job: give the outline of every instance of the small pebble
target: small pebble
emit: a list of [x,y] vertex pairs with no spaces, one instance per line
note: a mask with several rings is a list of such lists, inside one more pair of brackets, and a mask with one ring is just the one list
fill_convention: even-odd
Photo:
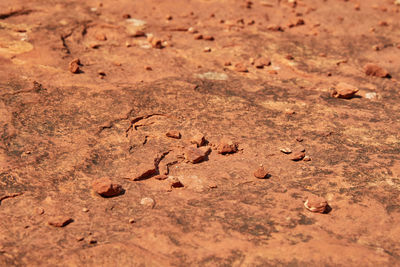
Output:
[[140,204],[147,207],[152,208],[154,208],[155,204],[155,202],[152,198],[148,197],[145,197],[141,199]]
[[302,160],[305,156],[305,153],[301,151],[297,152],[296,152],[292,154],[290,159],[293,161],[298,161]]
[[73,219],[71,217],[65,216],[56,216],[54,217],[49,219],[48,224],[55,227],[63,227],[73,222]]
[[253,175],[257,178],[260,179],[264,179],[268,178],[268,174],[269,175],[267,170],[262,166],[260,166],[254,173]]
[[123,190],[121,185],[114,183],[108,178],[101,178],[96,180],[92,183],[92,187],[94,191],[103,197],[109,197],[116,196],[121,194]]
[[305,201],[304,205],[306,209],[312,212],[319,213],[324,213],[326,212],[328,208],[328,204],[326,200],[324,198],[316,196],[309,196],[307,200]]
[[203,52],[211,52],[211,48],[209,47],[205,47],[203,50]]
[[180,139],[181,137],[181,133],[179,131],[175,130],[171,130],[167,132],[166,135],[168,137],[176,139]]
[[217,150],[219,154],[229,154],[234,153],[238,151],[238,145],[237,143],[232,141],[233,140],[226,139],[222,139],[219,143],[217,147]]
[[349,99],[353,97],[359,90],[358,88],[352,85],[342,82],[340,82],[333,91],[332,90],[331,96],[335,98]]
[[293,152],[292,151],[290,148],[281,148],[280,151],[285,154],[289,154]]

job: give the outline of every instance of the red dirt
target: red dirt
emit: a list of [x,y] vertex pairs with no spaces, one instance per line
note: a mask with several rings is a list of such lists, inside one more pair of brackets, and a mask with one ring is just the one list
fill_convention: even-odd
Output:
[[[399,6],[392,0],[252,0],[133,1],[129,0],[46,1],[2,0],[0,8],[0,266],[347,266],[400,265],[400,105],[400,37]],[[124,192],[112,198],[103,198],[93,191],[91,182],[104,177],[122,186]],[[303,205],[309,196],[319,197],[329,204],[329,212],[311,212]],[[331,97],[332,90],[340,83],[351,85],[360,90],[350,99]],[[269,179],[257,179],[253,174],[262,165]],[[181,139],[166,137],[169,130],[180,132]],[[289,148],[293,154],[280,153],[281,148]],[[303,160],[292,161],[293,156],[300,155]]]

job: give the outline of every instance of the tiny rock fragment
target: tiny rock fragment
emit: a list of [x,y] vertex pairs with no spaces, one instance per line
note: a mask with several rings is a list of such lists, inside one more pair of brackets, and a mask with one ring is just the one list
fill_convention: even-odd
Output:
[[237,63],[236,65],[235,63],[234,69],[235,71],[240,72],[248,72],[248,70],[246,66],[244,65],[246,64],[241,63]]
[[88,242],[90,244],[96,244],[97,242],[97,240],[92,237],[91,237]]
[[229,61],[226,61],[224,64],[224,66],[230,66],[233,64]]
[[215,40],[213,36],[208,35],[204,35],[203,38],[205,40],[210,41],[214,41]]
[[100,47],[100,44],[96,43],[93,43],[89,44],[89,47],[93,49],[96,49]]
[[269,25],[267,27],[268,30],[273,31],[283,31],[283,28],[281,26],[273,24]]
[[185,151],[185,159],[194,164],[199,163],[207,159],[207,157],[209,154],[211,150],[209,147],[202,147],[198,148],[194,147],[187,147]]
[[57,216],[50,219],[49,218],[48,224],[55,227],[63,227],[67,225],[72,222],[73,222],[73,219],[71,217],[67,216]]
[[366,63],[368,64],[364,65],[364,71],[366,75],[370,76],[374,76],[382,78],[390,78],[390,75],[387,70],[373,63]]
[[80,62],[79,58],[76,58],[70,62],[69,63],[69,69],[71,73],[79,73],[80,69],[79,68]]
[[271,74],[275,75],[279,73],[275,70],[269,70],[268,73]]
[[131,220],[130,218],[128,222],[131,224],[135,223],[136,222],[135,219],[131,218]]
[[303,142],[304,139],[301,137],[297,137],[295,138],[297,142]]
[[166,20],[172,20],[173,19],[172,15],[167,15],[166,18]]
[[131,15],[129,14],[124,14],[123,13],[122,18],[127,19],[131,18]]
[[163,40],[156,38],[153,37],[151,41],[151,45],[153,48],[160,49],[164,48],[163,44]]
[[258,68],[264,68],[265,66],[269,66],[271,63],[272,62],[268,59],[264,57],[259,57],[261,58],[257,58],[254,62],[255,67]]
[[152,71],[152,67],[150,66],[145,66],[145,70],[150,71]]
[[170,182],[171,189],[172,188],[180,188],[184,187],[184,186],[180,180],[176,177],[172,177],[169,182]]
[[290,54],[286,55],[285,58],[289,60],[293,60],[295,58]]
[[96,39],[100,41],[104,41],[108,39],[107,38],[105,34],[103,33],[97,33],[95,36]]
[[203,50],[203,52],[211,52],[212,51],[210,47],[205,47]]
[[92,186],[93,190],[101,196],[104,197],[109,197],[116,196],[122,193],[123,190],[121,185],[112,182],[111,179],[107,178],[102,178],[95,180],[92,184]]
[[189,27],[187,31],[188,32],[193,34],[198,32],[195,28],[191,27]]
[[303,159],[305,157],[305,153],[301,151],[293,153],[290,159],[293,161],[299,161]]
[[141,199],[140,204],[147,207],[152,208],[154,208],[155,204],[155,203],[154,199],[153,199],[149,197],[145,197]]
[[238,151],[238,144],[232,141],[233,140],[224,139],[222,140],[221,140],[217,147],[217,150],[219,154],[229,154],[234,153]]
[[162,174],[160,174],[154,177],[156,180],[164,180],[168,178],[168,175]]
[[333,91],[332,90],[331,96],[335,98],[349,99],[353,97],[359,90],[358,88],[352,85],[342,82],[340,82]]
[[179,131],[175,130],[171,130],[167,132],[166,135],[168,137],[176,139],[180,139],[181,137],[181,133]]
[[210,182],[208,185],[209,188],[213,189],[218,188],[218,185],[214,182]]
[[319,213],[324,213],[326,212],[328,208],[328,204],[327,202],[324,198],[316,196],[309,196],[305,202],[304,205],[306,209],[312,212]]
[[83,236],[79,236],[75,238],[77,239],[76,240],[79,242],[84,240],[84,237]]
[[190,143],[198,145],[196,146],[199,147],[200,147],[206,144],[206,140],[204,135],[201,133],[197,133],[191,137]]
[[285,154],[289,154],[293,152],[292,151],[290,148],[281,148],[280,151]]
[[85,207],[85,208],[82,209],[83,212],[89,212],[89,209]]
[[385,21],[380,21],[379,24],[379,26],[388,26],[388,23]]
[[311,157],[307,155],[303,158],[303,161],[311,161]]
[[36,213],[36,214],[40,215],[44,214],[45,210],[43,208],[39,207],[38,208],[37,207],[35,211]]
[[102,76],[106,76],[106,73],[102,70],[98,70],[97,74],[98,72],[98,75]]
[[201,34],[198,34],[194,35],[194,37],[195,40],[199,40],[203,39],[203,35]]
[[260,166],[254,173],[253,175],[257,178],[260,179],[264,179],[268,178],[268,171],[262,166]]

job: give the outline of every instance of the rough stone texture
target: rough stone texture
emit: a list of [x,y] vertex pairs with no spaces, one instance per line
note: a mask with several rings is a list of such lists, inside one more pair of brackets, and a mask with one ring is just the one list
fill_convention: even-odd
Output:
[[268,178],[268,174],[269,174],[267,170],[262,166],[260,166],[254,173],[253,175],[257,178],[260,179],[264,179]]
[[[270,1],[214,1],[194,0],[190,1],[74,0],[33,1],[23,0],[1,0],[0,8],[0,266],[400,266],[400,149],[399,144],[400,122],[400,55],[397,5],[390,1],[373,0],[347,1],[336,0]],[[200,164],[187,163],[183,155],[194,130],[205,134],[211,147],[216,148],[222,135],[240,143],[240,151],[227,155],[212,153]],[[106,199],[96,196],[90,186],[97,177],[109,177],[120,183],[127,191],[119,197]],[[341,80],[359,88],[358,96],[346,102],[330,97],[326,90]],[[333,210],[325,215],[309,212],[303,205],[308,194],[324,196]],[[302,144],[313,160],[294,162],[278,149],[288,146],[295,152],[299,130],[304,138]],[[384,79],[366,75],[362,67],[370,61],[389,71],[392,79]],[[53,214],[67,214],[76,221],[63,228],[52,228],[47,222]],[[131,181],[140,163],[150,165],[156,174],[140,181]],[[168,191],[169,181],[153,179],[158,172],[179,178],[185,187]],[[258,163],[264,163],[272,177],[267,180],[257,180],[253,175]],[[153,49],[146,37],[151,34],[170,44],[162,49]],[[200,34],[214,36],[214,41],[194,40],[194,33],[177,30],[192,27]],[[272,64],[261,69],[251,65],[249,58],[269,58]],[[76,57],[84,63],[79,74],[72,74],[67,66]],[[166,138],[165,133],[171,129],[180,129],[182,139]],[[235,72],[234,65],[240,61],[248,65],[248,73]],[[150,197],[158,203],[152,209],[139,203],[145,197]],[[300,18],[304,20],[304,25],[288,28]],[[96,40],[97,32],[104,33],[108,40]],[[35,212],[35,207],[42,207],[46,212],[40,215]],[[369,92],[377,93],[375,99],[366,98]],[[376,44],[383,44],[379,51],[371,49]],[[204,46],[212,48],[210,53],[203,53]],[[380,27],[379,22],[385,20],[389,26]],[[103,70],[107,76],[99,77],[98,70]],[[360,3],[360,10],[353,9],[356,3]],[[137,223],[127,223],[134,217]],[[294,60],[285,59],[290,53]]]
[[121,185],[114,183],[111,179],[107,178],[101,178],[94,181],[93,180],[92,186],[93,190],[98,194],[104,197],[111,197],[116,196],[121,194],[123,190]]
[[385,69],[373,63],[366,63],[368,64],[364,65],[364,70],[366,75],[379,77],[382,78],[386,78],[390,76],[388,71]]
[[316,196],[309,196],[305,202],[304,205],[306,209],[312,212],[320,213],[324,213],[326,212],[328,208],[328,204],[326,200],[324,198]]
[[238,151],[238,144],[235,142],[229,139],[225,139],[224,137],[219,143],[217,147],[217,150],[219,154],[229,154],[234,153]]
[[209,147],[202,147],[198,148],[194,147],[187,147],[185,151],[185,158],[190,162],[196,164],[194,163],[199,163],[207,159],[208,154],[212,151],[211,150]]
[[53,217],[48,220],[48,224],[55,227],[63,227],[73,222],[73,219],[67,216],[56,216],[54,217]]
[[346,83],[340,82],[335,88],[331,95],[336,98],[349,99],[353,97],[359,90],[358,88],[352,85]]

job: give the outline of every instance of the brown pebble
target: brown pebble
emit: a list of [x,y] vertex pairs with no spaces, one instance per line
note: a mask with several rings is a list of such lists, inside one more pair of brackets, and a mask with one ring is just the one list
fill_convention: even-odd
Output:
[[248,72],[248,70],[245,64],[241,63],[237,63],[236,65],[235,63],[234,69],[235,71],[240,72]]
[[283,32],[283,28],[281,26],[273,24],[269,25],[267,27],[268,30],[273,31],[279,31]]
[[69,69],[71,73],[75,73],[75,74],[80,72],[79,65],[80,65],[80,61],[79,58],[76,58],[70,62],[69,63]]
[[167,132],[166,135],[168,137],[176,139],[180,139],[181,137],[181,133],[179,131],[175,130],[171,130]]
[[368,64],[364,65],[364,71],[366,75],[370,76],[374,76],[382,78],[389,78],[390,76],[390,75],[387,70],[373,63],[366,63]]
[[150,66],[145,66],[145,70],[150,71],[152,71],[152,67]]
[[163,40],[159,39],[160,38],[155,38],[153,37],[151,41],[151,44],[153,48],[160,49],[164,48],[163,44]]
[[279,73],[275,70],[269,70],[268,73],[271,74],[275,75]]
[[311,161],[311,157],[307,155],[303,158],[303,161]]
[[157,173],[157,170],[153,163],[149,163],[147,164],[141,163],[143,164],[140,164],[134,168],[134,172],[130,179],[134,181],[137,181],[149,178]]
[[131,220],[130,218],[128,222],[131,224],[135,223],[136,222],[135,219],[131,218]]
[[73,219],[71,217],[67,216],[56,216],[54,217],[49,219],[48,224],[55,227],[63,227],[73,222]]
[[39,216],[40,215],[44,214],[45,210],[43,208],[39,207],[37,209],[36,207],[36,212]]
[[141,199],[140,204],[146,207],[153,208],[154,208],[155,204],[155,203],[154,199],[153,199],[149,197],[145,197]]
[[271,63],[272,62],[268,59],[264,57],[260,57],[260,58],[255,59],[254,64],[256,68],[264,68],[265,66],[269,66]]
[[203,35],[201,34],[195,34],[194,37],[195,40],[199,40],[203,39]]
[[79,241],[83,241],[84,239],[84,237],[83,236],[80,236],[76,237],[76,240]]
[[131,18],[131,15],[129,14],[124,14],[123,13],[122,18],[127,19]]
[[335,98],[350,99],[360,90],[358,88],[352,85],[342,82],[340,82],[333,91],[332,90],[331,96]]
[[180,180],[176,177],[171,177],[169,183],[170,181],[170,187],[173,188],[180,188],[184,187],[184,186]]
[[326,212],[328,208],[328,204],[326,200],[324,198],[316,196],[312,195],[314,196],[309,196],[305,202],[304,205],[306,209],[312,212],[319,213],[324,213]]
[[104,41],[108,39],[107,38],[105,34],[103,33],[97,33],[95,36],[96,39],[100,41]]
[[207,159],[207,157],[209,154],[211,150],[209,147],[202,147],[198,148],[194,147],[189,147],[185,149],[185,159],[194,164],[199,163]]
[[253,175],[257,178],[260,179],[264,179],[268,178],[268,174],[269,175],[267,170],[262,166],[260,166],[254,173]]
[[[224,66],[230,66],[233,64],[229,61],[226,61],[224,64]],[[399,47],[400,49],[400,45],[399,43]]]
[[203,39],[209,41],[214,41],[214,37],[209,35],[205,35],[204,37],[203,35]]
[[301,151],[297,152],[296,152],[292,154],[290,159],[293,161],[298,161],[302,160],[305,156],[305,153]]
[[209,47],[205,47],[203,50],[203,52],[210,52],[213,50]]
[[111,179],[107,178],[101,178],[94,181],[93,180],[92,186],[93,190],[97,193],[103,197],[109,197],[116,196],[121,194],[123,190],[121,185],[112,182]]
[[222,139],[219,143],[217,147],[217,150],[219,154],[229,154],[234,153],[238,151],[238,144],[234,142],[231,140],[226,139]]

